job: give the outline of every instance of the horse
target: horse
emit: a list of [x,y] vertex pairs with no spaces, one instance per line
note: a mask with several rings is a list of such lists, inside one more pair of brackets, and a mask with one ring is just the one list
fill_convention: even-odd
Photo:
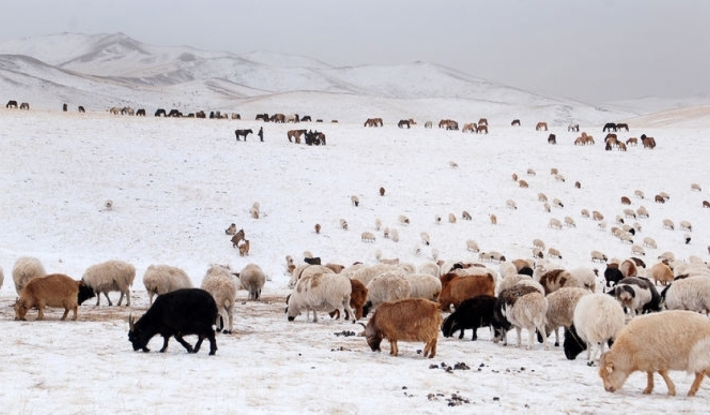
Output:
[[511,126],[521,126],[521,123],[519,119],[515,119],[511,122]]
[[17,101],[13,100],[9,100],[7,104],[6,103],[6,108],[13,108],[17,109],[18,107],[18,105]]
[[310,122],[312,121],[312,117],[310,115],[306,115],[302,117],[301,118],[301,122]]
[[135,114],[134,109],[128,106],[127,107],[123,107],[121,110],[121,114],[124,115],[131,115],[131,116]]
[[398,122],[398,126],[399,128],[403,128],[406,126],[407,129],[411,128],[410,126],[410,122],[411,121],[402,119]]
[[638,143],[638,139],[635,137],[630,137],[626,142],[627,145],[630,146],[636,146]]
[[175,109],[171,109],[169,113],[168,112],[167,117],[174,117],[178,118],[182,117],[182,113],[179,110]]
[[324,145],[326,144],[325,140],[326,140],[325,134],[322,133],[317,131],[310,131],[310,130],[305,133],[305,144],[310,146],[313,145],[318,145],[322,144]]
[[476,129],[476,133],[483,133],[488,134],[488,126],[484,124],[485,125],[481,125],[479,124]]
[[290,123],[296,123],[300,122],[300,118],[298,114],[287,114],[289,115],[285,115],[284,121]]
[[458,123],[455,121],[448,119],[444,120],[441,120],[439,124],[439,128],[444,128],[447,130],[458,130]]
[[117,107],[114,107],[110,108],[109,112],[114,115],[117,115],[121,113],[121,108]]
[[547,141],[548,141],[549,144],[553,144],[553,145],[557,144],[556,142],[556,138],[555,134],[550,134]]
[[616,129],[619,130],[623,129],[622,128],[627,132],[629,131],[629,128],[627,123],[617,123],[616,125]]
[[383,126],[383,122],[382,118],[369,118],[365,121],[364,126],[367,127],[379,127]]
[[261,114],[257,114],[255,120],[261,120],[265,122],[268,122],[269,120],[269,116],[267,113],[263,113]]
[[285,123],[285,115],[283,114],[278,113],[273,115],[269,118],[269,121],[276,123]]
[[68,105],[65,103],[64,103],[62,108],[63,112],[67,112],[68,110]]
[[25,102],[22,102],[19,107],[19,109],[23,110],[29,110],[30,108],[29,103]]
[[578,123],[570,123],[568,127],[568,132],[570,131],[579,132],[579,128],[580,128]]
[[613,131],[616,132],[617,130],[617,126],[615,123],[611,122],[607,123],[606,123],[603,128],[603,132],[609,131]]
[[236,119],[240,120],[241,118],[240,114],[236,113],[232,113],[231,115],[231,119]]
[[430,129],[434,126],[433,125],[432,121],[426,121],[424,125],[425,128]]
[[548,131],[548,127],[546,122],[538,122],[536,126],[536,131],[540,131],[544,129],[544,131]]
[[488,122],[487,118],[480,118],[478,122],[479,127],[481,125],[486,125],[487,127],[488,123]]
[[157,109],[154,115],[156,116],[154,117],[165,117],[167,116],[166,111],[165,109],[160,108],[158,109]]
[[236,141],[241,141],[239,137],[242,136],[244,136],[244,141],[247,141],[247,138],[248,134],[253,133],[252,129],[238,129],[236,130],[235,131]]
[[78,108],[78,112],[81,113],[85,113],[85,108],[83,106],[79,105]]
[[[290,143],[291,142],[295,142],[296,144],[300,144],[301,138],[300,140],[301,135],[305,134],[307,130],[303,129],[299,129],[301,130],[289,130],[287,133],[287,137]],[[291,141],[293,137],[294,141]]]

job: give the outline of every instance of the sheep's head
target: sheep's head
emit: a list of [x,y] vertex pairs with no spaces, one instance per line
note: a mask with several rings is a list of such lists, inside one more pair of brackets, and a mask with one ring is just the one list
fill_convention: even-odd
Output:
[[368,344],[371,348],[372,351],[381,351],[380,345],[384,337],[376,330],[374,322],[374,316],[368,323],[365,329],[365,336]]
[[622,387],[629,375],[628,371],[620,370],[618,363],[620,356],[616,356],[612,350],[603,354],[600,359],[599,366],[599,375],[602,379],[605,390],[612,393],[618,390]]

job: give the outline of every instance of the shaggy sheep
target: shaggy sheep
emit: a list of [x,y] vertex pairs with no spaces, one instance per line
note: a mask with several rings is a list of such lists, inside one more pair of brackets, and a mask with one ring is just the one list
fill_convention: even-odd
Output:
[[246,289],[249,293],[248,298],[250,300],[259,300],[262,289],[266,281],[266,276],[261,268],[256,264],[250,263],[243,268],[239,273],[240,284],[242,289]]
[[109,292],[118,291],[121,293],[118,303],[120,307],[125,294],[126,300],[126,306],[130,306],[130,287],[133,283],[136,272],[134,266],[126,262],[118,260],[110,260],[102,263],[90,266],[84,273],[82,279],[86,285],[90,287],[95,291],[97,298],[96,306],[100,306],[100,295],[103,293],[111,307],[113,305],[108,295]]
[[[502,339],[507,346],[507,332],[511,327],[515,327],[517,333],[518,347],[522,347],[522,340],[521,329],[527,329],[529,336],[528,349],[533,347],[536,329],[541,333],[543,338],[547,337],[545,328],[548,303],[544,295],[534,288],[522,285],[517,285],[501,292],[495,304],[492,324],[495,331],[494,343]],[[548,350],[549,346],[546,341],[543,349]]]
[[564,222],[566,226],[571,227],[576,227],[576,224],[573,218],[569,216],[565,216],[564,218]]
[[555,249],[557,248],[550,247],[548,250],[548,256],[551,258],[562,259],[562,256],[559,250]]
[[259,202],[254,202],[250,210],[250,216],[254,219],[259,219],[260,215],[260,206]]
[[459,339],[463,338],[465,329],[472,329],[472,341],[477,340],[477,329],[481,327],[491,326],[496,297],[485,295],[481,295],[463,301],[456,310],[445,319],[442,325],[442,334],[447,338],[452,337],[456,331],[460,331]]
[[[497,295],[504,290],[513,286],[517,284],[524,283],[533,282],[539,285],[540,284],[533,280],[531,276],[516,273],[515,275],[506,276],[501,280],[499,284],[496,284],[495,290]],[[540,285],[540,292],[544,292],[544,288]]]
[[39,259],[32,257],[19,257],[16,261],[13,267],[12,274],[17,294],[19,295],[26,284],[31,280],[38,277],[42,277],[46,275],[46,272]]
[[354,319],[356,315],[350,307],[350,298],[352,291],[352,285],[350,281],[347,277],[338,274],[330,273],[319,273],[302,277],[296,284],[293,291],[287,298],[287,308],[286,310],[288,321],[293,321],[305,308],[307,321],[312,310],[313,314],[313,322],[317,322],[317,311],[322,311],[329,312],[337,309],[340,315],[352,316]]
[[[558,347],[560,345],[559,338],[559,327],[569,328],[573,323],[573,317],[575,308],[579,299],[585,295],[590,294],[589,290],[577,287],[564,287],[547,295],[548,306],[546,314],[546,322],[545,331],[549,336],[554,330],[555,338],[554,346]],[[542,342],[542,336],[538,333],[538,340]]]
[[559,199],[558,198],[554,198],[552,201],[552,205],[556,207],[557,208],[564,208],[564,206],[563,202]]
[[64,313],[60,320],[65,320],[70,310],[73,311],[72,321],[77,319],[78,306],[85,300],[94,296],[94,292],[81,281],[77,281],[63,274],[53,274],[36,278],[27,282],[14,305],[15,315],[15,320],[25,320],[26,313],[33,308],[38,308],[38,315],[37,320],[43,320],[44,316],[44,309],[46,306],[55,307],[64,307]]
[[632,209],[628,208],[623,210],[624,216],[627,218],[633,218],[635,219],[637,217],[636,212]]
[[415,298],[422,298],[434,301],[438,301],[442,289],[442,285],[439,278],[428,274],[422,274],[416,273],[405,276],[409,280],[410,290],[408,297]]
[[476,241],[469,239],[467,240],[466,241],[466,246],[468,251],[478,253],[480,252],[480,249]]
[[149,297],[149,304],[152,305],[154,296],[163,294],[183,288],[193,288],[192,283],[186,273],[181,269],[166,265],[150,265],[146,270],[143,277],[143,282]]
[[590,218],[590,214],[588,210],[589,209],[584,208],[583,210],[582,208],[580,215],[584,218]]
[[692,224],[688,221],[684,220],[679,222],[679,229],[687,231],[692,232]]
[[243,229],[241,229],[235,233],[231,239],[232,245],[233,243],[233,248],[237,248],[240,241],[244,240],[245,238],[245,233]]
[[[211,265],[208,269],[202,281],[200,288],[211,294],[215,301],[218,311],[217,321],[215,322],[218,331],[222,330],[226,333],[231,333],[233,329],[233,318],[236,295],[238,287],[236,280],[229,267],[220,265]],[[227,324],[225,330],[225,320]]]
[[617,284],[609,293],[615,297],[625,309],[629,310],[632,317],[637,314],[642,313],[657,312],[661,310],[661,297],[653,284],[645,278],[635,277],[629,277],[621,280]]
[[346,220],[341,218],[339,221],[340,227],[344,230],[348,230],[348,225]]
[[370,311],[385,302],[398,300],[409,297],[411,290],[410,280],[404,272],[400,270],[394,270],[392,271],[387,271],[375,277],[366,285],[368,292],[368,298],[363,309],[363,316],[366,318]]
[[521,179],[518,182],[520,188],[528,188],[529,186],[529,185],[525,180]]
[[376,239],[375,235],[370,232],[366,231],[361,233],[361,240],[364,242],[374,243]]
[[527,174],[527,175],[531,176],[535,176],[536,174],[535,170],[531,168],[528,168],[526,172]]
[[596,285],[598,274],[598,270],[594,268],[582,267],[576,267],[567,271],[578,281],[582,283],[582,288],[584,288],[591,292],[596,292]]
[[573,327],[566,331],[564,344],[565,354],[569,360],[574,360],[579,353],[586,348],[588,365],[592,366],[594,364],[592,348],[598,345],[601,354],[604,350],[604,344],[609,341],[615,339],[620,331],[624,327],[625,317],[621,305],[612,297],[606,294],[596,293],[580,297],[573,313]]
[[442,322],[442,318],[436,303],[428,300],[417,298],[408,298],[397,301],[383,303],[374,314],[366,326],[365,335],[368,344],[373,351],[380,351],[380,344],[383,339],[387,339],[390,343],[390,353],[393,357],[398,355],[397,341],[425,341],[423,356],[431,358],[435,357],[438,338],[438,332]]
[[536,248],[537,248],[543,251],[546,249],[546,246],[544,242],[540,239],[537,239],[537,238],[533,240],[533,247]]
[[376,218],[375,221],[375,229],[376,231],[380,231],[381,230],[382,224],[381,220],[378,218]]
[[608,261],[608,257],[604,254],[599,251],[595,250],[594,250],[592,251],[591,252],[591,258],[592,262],[595,262],[604,263]]
[[388,264],[377,264],[375,265],[364,265],[356,268],[351,272],[346,274],[344,270],[343,275],[348,275],[350,279],[355,279],[359,281],[366,286],[376,277],[389,271],[395,271],[399,267]]
[[399,215],[398,217],[398,221],[403,225],[409,225],[410,221],[408,217],[404,215]]
[[549,220],[548,227],[555,229],[562,229],[562,224],[559,220],[555,218],[552,218]]
[[456,217],[453,213],[449,213],[448,216],[448,222],[452,224],[455,224],[457,221]]
[[660,262],[651,267],[650,272],[651,278],[654,280],[655,284],[667,285],[673,282],[674,278],[674,274],[672,269],[664,262]]
[[[545,296],[563,287],[576,287],[585,288],[583,282],[577,279],[577,277],[568,271],[561,269],[554,269],[549,271],[543,272],[539,279],[539,283],[543,286]],[[540,267],[535,267],[539,274],[538,268]]]
[[514,200],[510,199],[509,198],[506,202],[506,206],[510,209],[512,209],[516,210],[517,208],[517,206]]
[[417,272],[420,274],[424,274],[431,275],[437,278],[439,278],[441,274],[441,270],[440,266],[436,263],[432,262],[426,262],[418,267]]
[[390,231],[390,237],[393,242],[399,242],[399,234],[397,229],[393,228]]
[[691,190],[696,191],[702,191],[702,189],[700,185],[696,183],[691,183]]
[[602,221],[604,218],[603,214],[601,214],[601,212],[594,210],[592,213],[592,219],[596,221]]
[[538,201],[543,202],[547,202],[548,200],[547,196],[543,193],[538,193]]
[[644,199],[645,197],[645,195],[643,191],[639,190],[635,190],[634,193],[635,196],[640,199]]
[[496,225],[497,223],[497,218],[495,214],[490,214],[489,218],[491,223],[491,224]]
[[663,299],[665,307],[669,310],[687,310],[702,313],[710,316],[710,278],[703,276],[693,276],[676,280],[662,291],[661,295]]
[[636,211],[638,219],[639,218],[649,218],[649,214],[647,210],[644,206],[640,206]]
[[643,247],[639,245],[635,244],[633,244],[631,248],[632,254],[639,255],[645,255],[645,251]]
[[620,263],[618,267],[624,277],[632,277],[638,275],[638,268],[635,261],[632,259],[627,259]]
[[359,202],[359,198],[355,195],[353,195],[351,196],[351,200],[352,204],[356,207],[359,206],[360,200]]
[[657,245],[655,240],[653,238],[649,237],[644,237],[643,242],[643,246],[654,249],[657,249]]
[[710,374],[710,365],[707,358],[710,353],[710,326],[706,318],[695,313],[686,311],[670,311],[662,313],[639,317],[631,322],[621,331],[609,351],[601,356],[599,364],[599,373],[606,391],[613,392],[621,388],[630,374],[635,371],[642,371],[647,373],[647,386],[642,393],[650,394],[654,388],[653,375],[656,371],[662,376],[668,389],[668,395],[673,396],[676,392],[675,385],[668,375],[668,370],[681,370],[694,373],[695,377],[687,396],[695,396],[705,375]]
[[327,267],[320,265],[303,264],[297,267],[293,270],[292,274],[288,284],[288,288],[293,289],[298,281],[299,280],[304,277],[321,273],[334,273],[334,271]]

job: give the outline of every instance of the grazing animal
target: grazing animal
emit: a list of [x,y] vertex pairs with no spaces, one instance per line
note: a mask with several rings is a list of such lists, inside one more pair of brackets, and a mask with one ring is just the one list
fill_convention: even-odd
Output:
[[385,194],[385,189],[384,187],[380,187],[379,190],[379,192],[380,196],[384,196]]
[[243,229],[238,229],[240,230],[236,232],[231,239],[232,245],[233,243],[233,248],[238,248],[238,245],[240,241],[245,240],[245,233]]
[[476,132],[477,128],[477,125],[474,123],[466,123],[465,125],[464,123],[462,130],[460,130],[464,133],[469,132]]
[[39,259],[32,257],[21,257],[16,260],[12,270],[12,274],[15,287],[17,294],[20,295],[24,287],[30,280],[47,275],[43,266]]
[[625,322],[624,313],[620,304],[611,296],[601,293],[592,293],[581,297],[578,301],[573,314],[573,326],[565,332],[564,350],[566,358],[573,361],[578,354],[585,349],[587,350],[587,363],[590,367],[594,364],[592,348],[598,345],[600,349],[600,354],[604,352],[604,344],[616,338],[623,327]]
[[301,276],[296,283],[292,293],[288,296],[286,312],[288,321],[294,321],[297,316],[301,314],[302,310],[306,309],[306,319],[308,320],[311,310],[313,313],[313,323],[317,322],[317,311],[330,312],[337,309],[340,315],[347,316],[356,316],[350,306],[350,298],[352,291],[352,286],[348,277],[328,271]]
[[434,126],[433,125],[432,121],[426,121],[424,125],[425,128],[430,129]]
[[668,389],[668,395],[674,396],[676,392],[675,385],[668,375],[669,370],[681,370],[694,373],[695,377],[687,396],[695,396],[705,375],[710,375],[710,365],[707,358],[710,353],[710,326],[706,318],[695,313],[687,311],[666,311],[666,312],[643,316],[633,320],[622,330],[608,352],[601,356],[599,364],[599,375],[602,379],[605,390],[612,393],[622,388],[629,375],[636,371],[647,372],[647,386],[642,392],[649,395],[654,389],[653,374],[657,371],[664,380]]
[[365,329],[365,336],[372,351],[381,351],[380,345],[383,339],[387,339],[390,344],[390,353],[393,357],[398,355],[398,341],[405,341],[409,342],[420,341],[425,343],[423,356],[433,358],[436,354],[439,329],[442,323],[442,318],[437,303],[429,300],[418,298],[408,298],[400,300],[381,304],[370,319]]
[[657,312],[661,310],[661,301],[662,299],[652,282],[645,278],[633,277],[627,277],[618,282],[614,288],[609,294],[615,297],[624,308],[628,310],[632,317],[637,314],[653,312]]
[[16,100],[9,100],[6,105],[6,108],[13,108],[17,109],[18,108],[18,104]]
[[314,227],[314,229],[316,233],[316,234],[320,234],[321,229],[321,225],[317,223],[316,223]]
[[109,292],[118,291],[121,293],[118,303],[118,307],[126,296],[126,306],[130,306],[130,287],[133,283],[135,277],[136,271],[134,266],[126,262],[118,260],[110,260],[105,262],[90,266],[84,273],[82,279],[86,285],[90,287],[95,291],[97,298],[96,306],[100,306],[100,295],[103,293],[111,307],[113,305],[108,295]]
[[606,123],[603,128],[603,132],[612,131],[616,132],[617,130],[617,126],[615,123],[611,122],[607,123]]
[[154,296],[159,296],[183,288],[193,288],[192,283],[187,274],[182,269],[166,265],[150,265],[146,270],[143,277],[143,282],[149,297],[149,304],[152,305]]
[[616,126],[616,130],[619,131],[622,129],[624,129],[627,133],[629,130],[629,128],[627,123],[617,123]]
[[481,125],[479,124],[476,128],[476,133],[480,134],[483,133],[488,134],[488,126],[486,125]]
[[252,129],[238,129],[236,130],[235,131],[236,141],[241,141],[240,138],[242,136],[244,137],[244,141],[247,141],[247,135],[253,133]]
[[78,112],[81,113],[85,113],[85,108],[82,106],[78,106]]
[[[137,110],[135,115],[138,116],[146,116],[146,110],[143,108]],[[79,112],[82,112],[83,107],[79,107]]]
[[361,236],[361,240],[364,242],[368,242],[373,243],[377,240],[376,239],[375,235],[370,232],[364,231],[366,232],[362,232]]
[[[537,287],[523,284],[517,284],[511,287],[501,291],[495,303],[492,324],[495,334],[493,341],[497,343],[502,338],[505,346],[507,343],[507,332],[510,328],[515,327],[518,340],[518,347],[522,346],[521,330],[525,328],[529,334],[529,340],[527,348],[533,348],[536,328],[544,338],[548,337],[545,330],[546,313],[548,306],[547,300]],[[548,350],[549,346],[546,341],[543,349]]]
[[218,331],[224,330],[225,333],[231,333],[233,329],[233,316],[237,290],[239,285],[229,267],[220,265],[212,265],[208,269],[202,281],[200,288],[210,294],[214,299],[217,309],[217,315],[212,323],[216,325]]
[[25,102],[22,102],[19,107],[20,110],[29,110],[30,108],[29,103]]
[[673,282],[674,278],[674,274],[672,270],[669,265],[664,262],[660,262],[651,267],[650,271],[650,275],[653,280],[655,284],[667,285]]
[[287,133],[287,137],[290,143],[291,142],[295,142],[296,144],[300,144],[301,140],[301,136],[305,134],[307,130],[305,129],[300,129],[296,130],[289,130]]
[[701,186],[696,183],[691,183],[691,190],[694,191],[698,191],[698,192],[702,191],[702,190]]
[[548,131],[548,126],[546,122],[538,122],[535,128],[536,128],[536,131],[540,131],[545,130],[543,131]]
[[19,298],[14,304],[15,316],[15,320],[24,320],[28,311],[33,308],[38,308],[38,314],[37,320],[44,320],[44,309],[46,306],[55,307],[64,307],[64,313],[60,320],[65,320],[70,310],[74,311],[72,320],[77,320],[78,305],[87,299],[94,296],[93,290],[81,281],[77,281],[66,275],[60,274],[51,274],[46,276],[35,278],[28,282],[23,288]]
[[[143,316],[136,321],[133,317],[129,316],[129,332],[128,337],[135,352],[141,349],[144,353],[150,351],[147,346],[151,338],[160,333],[164,340],[160,353],[167,351],[169,338],[173,336],[190,353],[198,353],[204,338],[208,339],[210,343],[210,355],[215,355],[217,349],[214,326],[218,313],[217,306],[211,294],[204,290],[195,288],[178,290],[159,296],[153,304]],[[195,334],[199,336],[194,348],[184,340],[183,335]]]
[[405,127],[408,129],[411,128],[410,122],[407,120],[403,120],[405,119],[398,121],[398,127],[401,129]]
[[359,206],[359,199],[356,195],[352,195],[351,197],[351,201],[354,206]]
[[472,329],[472,341],[477,340],[477,328],[491,326],[493,317],[494,306],[496,301],[496,297],[488,295],[480,295],[463,301],[456,310],[443,321],[442,330],[442,334],[447,338],[452,337],[456,331],[460,331],[459,339],[464,338],[464,331],[468,329]]
[[250,245],[250,244],[249,240],[243,239],[237,245],[237,247],[239,251],[239,255],[243,257],[249,255]]
[[[548,307],[546,314],[546,320],[545,331],[549,336],[554,330],[555,336],[555,340],[554,347],[560,346],[559,327],[570,328],[573,324],[574,310],[580,298],[585,295],[590,294],[589,290],[577,287],[563,287],[558,290],[547,295]],[[538,332],[538,341],[543,341],[541,334]]]
[[497,218],[495,214],[491,214],[489,217],[490,220],[493,225],[496,225],[497,223]]
[[631,200],[626,196],[622,196],[620,200],[621,200],[621,204],[625,205],[629,205],[631,204]]
[[653,149],[656,147],[656,142],[654,138],[652,137],[648,137],[644,134],[642,134],[640,138],[641,138],[642,142],[644,148]]
[[230,235],[235,235],[237,231],[236,229],[236,225],[237,224],[233,223],[226,229],[225,230],[225,234]]
[[381,127],[383,126],[383,122],[382,118],[369,118],[365,121],[364,126],[367,127]]
[[449,312],[452,305],[456,310],[462,301],[480,295],[495,295],[495,275],[490,271],[482,267],[478,274],[473,274],[462,276],[455,273],[448,273],[441,276],[442,289],[439,298],[440,305],[443,311]]
[[568,132],[571,131],[579,132],[579,128],[580,128],[578,123],[570,123],[568,126]]
[[548,137],[547,142],[550,144],[557,144],[556,139],[556,138],[555,134],[550,134]]
[[710,201],[706,200],[703,200],[702,205],[703,208],[710,208]]
[[463,212],[462,210],[462,219],[467,220],[472,220],[470,213],[464,210]]
[[511,122],[511,126],[521,126],[521,123],[519,119],[515,119]]
[[240,284],[242,289],[246,289],[248,292],[248,299],[256,301],[260,299],[262,289],[266,281],[266,276],[261,268],[256,264],[250,263],[243,268],[239,273]]
[[676,280],[665,288],[661,294],[665,307],[669,310],[687,310],[710,315],[710,278],[704,275],[697,275]]

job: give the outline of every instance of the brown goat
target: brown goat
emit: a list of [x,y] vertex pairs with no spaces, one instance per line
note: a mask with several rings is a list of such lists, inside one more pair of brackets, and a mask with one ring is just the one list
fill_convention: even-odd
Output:
[[481,275],[475,275],[461,276],[454,273],[447,273],[440,277],[442,284],[442,290],[439,299],[441,306],[441,310],[449,312],[451,304],[456,308],[465,300],[480,295],[495,295],[495,279],[489,272]]
[[37,320],[43,320],[44,316],[44,309],[46,306],[55,307],[64,307],[65,310],[61,320],[65,320],[70,310],[74,311],[72,321],[77,319],[78,304],[89,298],[94,296],[93,290],[85,285],[82,281],[75,280],[66,275],[60,274],[53,274],[43,277],[34,278],[23,288],[19,298],[14,305],[15,315],[15,320],[25,320],[26,313],[32,308],[38,308],[38,314]]
[[245,234],[243,229],[238,230],[231,239],[234,248],[237,248],[240,241],[245,239]]
[[398,356],[398,349],[397,342],[401,340],[409,342],[420,341],[425,342],[423,356],[431,358],[435,356],[439,332],[442,322],[442,317],[437,303],[429,300],[418,298],[407,298],[399,300],[380,304],[366,326],[365,335],[368,344],[373,351],[381,351],[380,346],[382,340],[387,339],[390,343],[390,355]]

